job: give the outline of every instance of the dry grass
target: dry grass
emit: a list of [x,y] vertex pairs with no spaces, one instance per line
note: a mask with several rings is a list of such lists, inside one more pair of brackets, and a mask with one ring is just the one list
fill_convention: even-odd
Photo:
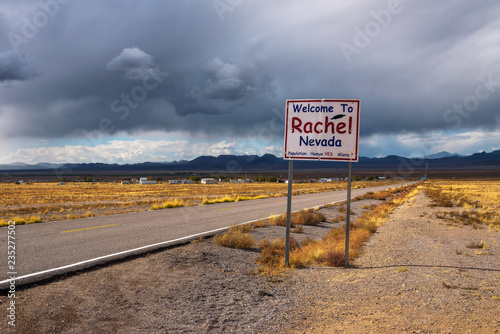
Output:
[[[307,238],[300,246],[297,244],[291,244],[291,250],[289,261],[290,267],[301,267],[312,265],[343,266],[345,263],[345,226],[344,229],[336,228],[329,231],[325,237],[317,241]],[[364,212],[351,226],[349,242],[349,262],[359,255],[362,246],[385,220],[393,210],[415,196],[419,192],[415,185],[400,189],[387,201],[378,206],[371,211]],[[265,267],[261,271],[267,273],[272,273],[274,269],[279,269],[284,267],[284,240],[280,239],[276,241],[270,242],[266,238],[261,245],[262,253],[255,262]],[[274,217],[274,220],[282,223],[287,217],[284,215]],[[313,212],[307,211],[300,211],[298,216],[302,217],[313,214]],[[299,224],[296,219],[294,224]]]
[[269,196],[267,195],[260,195],[258,196],[252,196],[254,197],[246,196],[239,196],[233,197],[229,196],[225,196],[221,198],[210,199],[204,198],[201,204],[204,205],[222,203],[231,202],[235,202],[251,200],[269,198]]
[[376,193],[370,192],[369,191],[366,195],[362,196],[367,199],[384,200],[388,199],[387,198],[392,196],[393,194],[390,190],[386,190],[384,191],[380,191]]
[[170,208],[183,207],[185,206],[184,202],[180,200],[176,199],[172,201],[168,201],[161,204],[155,204],[149,209],[153,210],[157,210]]
[[237,196],[235,201],[237,202],[242,201],[251,200],[262,199],[269,198],[269,196],[267,195],[261,195],[252,197],[248,196]]
[[[281,214],[283,215],[272,215],[269,219],[269,225],[286,227],[286,214]],[[294,227],[293,223],[291,221],[291,227]]]
[[308,225],[313,226],[317,225],[321,222],[327,221],[326,220],[326,218],[323,213],[319,212],[315,212],[311,210],[303,210],[292,215],[291,220],[294,224],[301,225]]
[[15,225],[23,225],[28,224],[41,223],[42,221],[40,217],[34,216],[30,216],[32,217],[15,217],[9,220],[0,220],[0,226],[7,226],[9,221],[14,221],[15,223]]
[[[344,206],[341,207],[339,207],[338,210],[341,214],[342,213],[347,214],[347,208]],[[350,211],[350,215],[355,215],[355,213],[352,209]]]
[[401,187],[397,187],[399,188],[394,188],[381,191],[375,193],[371,192],[368,192],[364,195],[356,197],[356,199],[361,200],[366,199],[385,200],[390,197],[400,192],[401,191]]
[[431,182],[426,182],[424,190],[427,196],[431,198],[433,202],[433,206],[444,207],[459,207],[465,209],[460,211],[452,211],[441,213],[437,217],[450,220],[452,224],[470,225],[476,229],[486,225],[500,232],[500,181],[496,180],[435,180]]
[[235,198],[228,196],[224,196],[226,197],[211,199],[211,200],[206,198],[204,199],[203,200],[201,204],[204,205],[215,204],[220,203],[235,202],[236,200]]
[[230,228],[226,233],[214,236],[214,240],[218,245],[231,248],[243,249],[245,250],[249,249],[253,247],[255,243],[253,236],[248,232],[252,229],[250,225],[250,230],[247,230],[249,225],[238,225]]
[[448,212],[443,212],[436,216],[439,218],[450,220],[454,224],[468,225],[474,228],[479,228],[484,225],[488,225],[500,227],[500,223],[499,219],[500,217],[497,212],[487,211],[480,210],[474,211],[476,210],[465,210],[461,212],[452,211]]
[[254,226],[251,224],[238,224],[240,225],[236,225],[229,228],[228,232],[232,233],[235,232],[247,233],[251,232]]
[[[12,183],[0,183],[0,219],[11,220],[16,216],[26,220],[33,216],[38,216],[44,221],[67,219],[67,213],[72,217],[85,217],[87,212],[92,212],[94,216],[127,212],[134,212],[150,210],[152,206],[157,206],[177,200],[183,202],[185,206],[198,205],[202,204],[203,200],[211,201],[227,197],[234,201],[239,201],[262,198],[286,196],[288,185],[280,183],[258,183],[244,184],[224,183],[208,185],[200,184],[183,184],[175,185],[166,183],[151,185],[130,184],[126,185],[110,182],[102,183],[68,182],[64,185],[53,183],[37,183],[16,185]],[[294,184],[293,189],[294,195],[346,189],[346,181],[336,183],[308,183]],[[387,184],[392,181],[372,182],[356,182],[354,188],[359,188]]]
[[267,219],[261,219],[257,221],[251,223],[252,226],[257,228],[261,228],[265,227],[269,225],[269,223]]
[[[284,264],[285,254],[286,241],[284,238],[276,239],[269,241],[266,237],[259,243],[259,247],[261,250],[261,254],[256,258],[255,262],[265,267],[276,268],[283,268]],[[290,236],[290,251],[292,252],[297,249],[298,249],[299,245],[296,239]]]
[[443,193],[442,189],[438,187],[426,187],[424,191],[427,197],[429,197],[432,201],[433,202],[432,206],[441,207],[453,207],[454,205],[450,197]]
[[[312,226],[317,225],[321,222],[326,221],[326,217],[321,212],[312,210],[303,210],[298,212],[292,213],[291,217],[290,222],[291,227],[295,227],[295,225],[308,225]],[[274,215],[269,218],[269,224],[277,226],[286,226],[286,221],[287,217],[286,213],[281,215]]]

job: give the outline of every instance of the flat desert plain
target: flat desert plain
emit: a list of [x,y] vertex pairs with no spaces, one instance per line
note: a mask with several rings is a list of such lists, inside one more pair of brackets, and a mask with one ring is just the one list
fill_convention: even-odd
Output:
[[[500,225],[498,206],[498,182],[475,183],[467,181],[434,180],[418,187],[418,192],[390,213],[363,246],[360,255],[351,262],[350,268],[332,267],[316,264],[265,275],[255,262],[261,251],[257,246],[244,250],[219,246],[211,237],[177,247],[82,272],[41,284],[23,288],[16,292],[16,327],[8,326],[6,315],[0,322],[0,332],[35,333],[436,333],[500,333]],[[343,222],[338,219],[345,211],[345,205],[320,209],[327,220],[317,225],[303,227],[301,233],[291,233],[299,244],[321,239],[331,228],[342,228]],[[285,227],[266,225],[249,231],[257,245],[264,238],[272,239],[285,237]],[[352,203],[353,221],[385,201],[374,199],[362,199]],[[4,314],[10,300],[4,294],[0,298],[0,307]]]

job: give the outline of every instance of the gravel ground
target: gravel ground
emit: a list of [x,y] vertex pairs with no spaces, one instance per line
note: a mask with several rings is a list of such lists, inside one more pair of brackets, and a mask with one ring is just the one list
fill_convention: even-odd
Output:
[[[420,193],[415,202],[397,209],[366,245],[363,253],[349,269],[315,267],[289,271],[282,277],[265,277],[258,274],[254,261],[259,249],[245,251],[220,247],[208,239],[73,275],[41,285],[16,291],[16,329],[18,333],[391,333],[500,333],[499,311],[500,303],[500,233],[483,229],[462,228],[449,226],[446,221],[435,218],[435,213],[443,208],[428,208],[429,200]],[[319,240],[330,228],[342,224],[327,222],[314,227],[304,226],[304,233],[292,234],[299,242],[308,237]],[[260,239],[284,237],[284,227],[255,228],[252,233],[258,243]],[[364,206],[380,202],[373,200],[352,202],[352,208],[358,216]],[[339,215],[338,206],[321,210],[330,221]],[[485,241],[490,249],[484,250],[466,248],[471,242]],[[8,317],[2,315],[0,333],[14,332],[7,324]],[[1,314],[5,314],[9,299],[3,294],[0,301]]]

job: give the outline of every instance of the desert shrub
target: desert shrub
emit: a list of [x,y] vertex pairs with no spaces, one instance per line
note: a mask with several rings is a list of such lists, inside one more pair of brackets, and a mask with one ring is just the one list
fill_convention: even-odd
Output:
[[267,195],[260,195],[258,196],[251,197],[249,196],[237,196],[236,201],[236,202],[241,201],[252,200],[256,199],[260,199],[269,198],[269,196]]
[[345,235],[343,229],[338,228],[334,228],[329,231],[328,232],[324,238],[325,239],[330,241],[338,241],[345,240]]
[[[259,243],[259,248],[261,249],[261,253],[255,260],[256,263],[266,267],[277,268],[282,268],[284,264],[286,245],[286,241],[284,238],[276,239],[269,241],[266,237]],[[290,252],[292,252],[299,248],[299,244],[296,239],[290,236]]]
[[225,197],[213,199],[211,200],[205,198],[202,202],[202,205],[206,205],[213,204],[231,202],[235,202],[236,199],[232,197],[228,196],[225,196]]
[[[28,224],[41,223],[42,221],[41,217],[37,216],[33,216],[29,217],[25,217],[27,218],[21,217],[16,217],[8,220],[11,221],[15,221],[15,225],[23,225]],[[8,225],[8,221],[2,220],[0,220],[0,226],[6,226]]]
[[325,260],[325,264],[328,266],[337,267],[341,267],[345,265],[345,251],[337,250],[331,250],[326,253]]
[[314,263],[320,263],[324,262],[327,251],[323,248],[315,248],[311,253],[311,258]]
[[[340,207],[339,207],[338,211],[341,213],[347,214],[347,208],[344,206]],[[350,213],[350,215],[355,215],[355,213],[351,208]]]
[[172,201],[168,201],[161,204],[155,204],[151,206],[151,210],[157,210],[170,208],[183,207],[185,206],[184,202],[178,199],[176,199]]
[[293,229],[291,229],[291,233],[303,233],[303,226],[298,226]]
[[469,242],[466,246],[467,248],[472,249],[482,249],[486,246],[485,245],[484,241],[476,242],[478,241],[472,241],[474,242]]
[[451,199],[447,195],[443,193],[442,189],[441,189],[437,187],[426,187],[424,190],[425,195],[431,199],[432,201],[432,206],[443,207],[453,207],[453,203]]
[[315,219],[319,222],[326,222],[327,219],[326,219],[325,215],[321,212],[315,212]]
[[[316,225],[327,220],[324,214],[318,211],[307,210],[303,210],[295,213],[292,213],[290,221],[291,227],[295,227],[296,224],[301,225]],[[286,221],[287,215],[283,214],[281,215],[275,215],[270,217],[270,225],[282,226],[285,227],[286,225]]]
[[392,192],[388,190],[383,190],[385,191],[380,191],[376,193],[370,192],[366,193],[364,197],[368,199],[382,200],[386,200],[389,197],[393,195],[393,193]]
[[[301,267],[315,264],[333,266],[343,266],[345,263],[345,240],[346,236],[345,231],[346,225],[341,228],[331,229],[322,239],[316,241],[306,237],[301,246],[291,246],[291,250],[289,262],[292,267]],[[364,212],[356,221],[350,224],[349,255],[349,260],[352,260],[358,256],[361,251],[362,246],[376,229],[387,217],[392,212],[396,206],[403,204],[412,195],[416,194],[413,187],[406,187],[405,191],[398,190],[393,192],[395,195],[371,211]],[[270,268],[280,268],[284,265],[285,240],[281,239],[270,242],[266,239],[261,242],[260,248],[262,252],[256,262],[267,267],[266,272],[271,272]],[[310,211],[302,211],[294,216],[300,218],[294,222],[308,222],[314,214]],[[286,221],[286,215],[281,217]]]
[[267,219],[261,219],[257,221],[251,223],[252,226],[256,227],[260,227],[260,228],[268,226],[269,223],[268,223]]
[[308,210],[303,210],[292,215],[292,222],[296,224],[303,225],[316,225],[320,222],[316,217],[315,213],[312,212]]
[[375,233],[378,227],[374,221],[368,221],[363,224],[363,227],[369,231],[371,233]]
[[286,226],[286,214],[281,214],[283,215],[274,215],[270,217],[270,225],[287,227]]
[[500,216],[498,213],[491,211],[484,211],[480,209],[476,211],[472,210],[465,210],[462,212],[457,212],[453,211],[449,212],[441,212],[435,215],[441,219],[446,219],[452,221],[452,223],[470,226],[474,228],[478,228],[482,225],[489,225],[491,226],[500,225]]
[[214,240],[218,245],[226,247],[241,249],[250,249],[256,243],[252,235],[248,233],[244,233],[238,230],[233,231],[229,231],[223,234],[214,236]]
[[343,222],[347,220],[345,219],[348,218],[344,215],[340,215],[342,216],[339,216],[335,218],[330,220],[333,223]]
[[241,225],[236,225],[229,228],[228,232],[232,233],[234,232],[249,233],[253,228],[254,227],[250,224],[239,224]]

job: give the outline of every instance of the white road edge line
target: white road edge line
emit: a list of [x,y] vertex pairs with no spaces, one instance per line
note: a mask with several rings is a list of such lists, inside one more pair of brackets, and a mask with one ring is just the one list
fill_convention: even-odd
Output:
[[[217,229],[213,230],[199,233],[192,235],[176,239],[153,244],[148,245],[124,251],[103,256],[71,264],[55,268],[42,271],[21,276],[15,278],[15,281],[44,274],[64,269],[75,267],[80,265],[95,262],[104,259],[133,252],[150,248],[162,245],[166,245],[181,241],[199,236],[208,234],[224,230],[230,227],[224,227]],[[0,281],[0,285],[11,281],[11,278],[6,280]]]
[[[122,255],[158,246],[171,244],[174,243],[195,238],[198,236],[206,235],[207,236],[213,233],[225,230],[231,228],[230,227],[225,227],[195,234],[188,236],[183,237],[176,239],[153,244],[148,245],[120,252],[99,257],[63,266],[55,268],[33,273],[21,276],[15,278],[16,281],[45,274],[86,264],[109,258],[116,256]],[[258,221],[262,219],[267,219],[267,217],[257,219],[244,222],[236,225],[240,225],[249,224]],[[334,202],[308,208],[305,210],[313,209],[318,207],[320,208],[329,205],[334,204],[339,202]],[[0,281],[0,285],[10,282],[13,279],[8,279],[6,280]],[[293,212],[298,212],[302,210],[298,210]]]

